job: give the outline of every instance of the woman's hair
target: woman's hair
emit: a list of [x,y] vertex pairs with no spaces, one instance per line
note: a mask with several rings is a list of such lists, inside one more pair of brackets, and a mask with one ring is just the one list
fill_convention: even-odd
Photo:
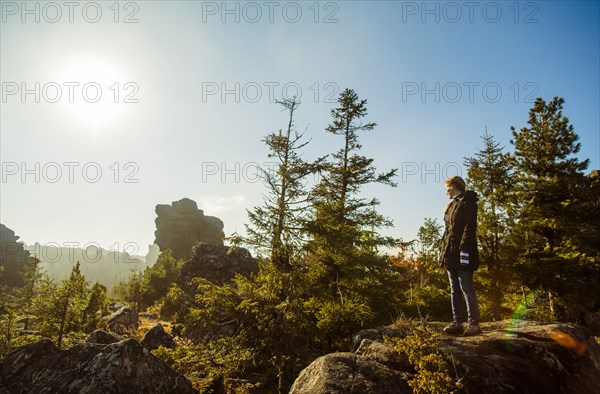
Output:
[[446,187],[451,186],[458,190],[458,191],[463,192],[466,190],[466,185],[464,179],[459,176],[454,176],[447,179],[446,179],[445,183]]

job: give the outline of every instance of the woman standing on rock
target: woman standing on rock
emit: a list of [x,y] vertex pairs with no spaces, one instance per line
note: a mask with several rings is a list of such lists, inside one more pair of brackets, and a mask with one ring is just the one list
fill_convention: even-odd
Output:
[[[477,194],[473,191],[466,191],[465,181],[459,175],[447,179],[445,183],[446,193],[451,202],[446,206],[444,219],[445,223],[445,231],[441,241],[439,265],[447,269],[451,291],[451,302],[453,318],[453,323],[444,328],[444,332],[451,334],[457,334],[462,333],[465,337],[482,333],[479,325],[480,319],[478,302],[473,280],[473,275],[479,264],[476,233],[477,221]],[[465,302],[463,302],[463,294],[466,305],[467,319],[468,324],[466,329],[462,326],[465,321]]]

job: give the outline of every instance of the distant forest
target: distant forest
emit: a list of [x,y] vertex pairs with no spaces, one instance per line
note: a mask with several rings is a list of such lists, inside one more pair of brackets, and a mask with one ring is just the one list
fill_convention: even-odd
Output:
[[36,243],[32,245],[25,245],[25,250],[29,251],[30,256],[40,260],[40,269],[48,274],[50,278],[59,281],[67,279],[76,263],[80,262],[81,273],[92,283],[98,282],[110,291],[119,283],[127,279],[133,271],[142,271],[156,262],[159,254],[159,249],[157,245],[149,245],[148,253],[144,256],[130,255],[126,252],[113,251],[91,246],[84,249],[80,248],[59,247]]

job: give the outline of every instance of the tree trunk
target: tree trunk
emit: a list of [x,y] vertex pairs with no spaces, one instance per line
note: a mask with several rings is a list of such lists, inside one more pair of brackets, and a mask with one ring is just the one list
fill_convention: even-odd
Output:
[[294,364],[292,360],[286,360],[280,365],[278,373],[278,394],[285,394],[289,393],[289,391],[293,383],[294,373]]
[[555,311],[553,298],[552,294],[550,290],[547,291],[548,295],[549,307],[552,321],[553,320],[555,320]]

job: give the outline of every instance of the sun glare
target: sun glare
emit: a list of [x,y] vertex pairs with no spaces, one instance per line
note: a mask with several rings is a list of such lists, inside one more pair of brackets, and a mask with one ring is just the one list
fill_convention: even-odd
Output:
[[104,125],[122,111],[128,103],[134,102],[138,86],[127,82],[115,67],[108,62],[91,57],[68,60],[61,69],[58,83],[62,94],[61,101],[66,111],[95,130]]

